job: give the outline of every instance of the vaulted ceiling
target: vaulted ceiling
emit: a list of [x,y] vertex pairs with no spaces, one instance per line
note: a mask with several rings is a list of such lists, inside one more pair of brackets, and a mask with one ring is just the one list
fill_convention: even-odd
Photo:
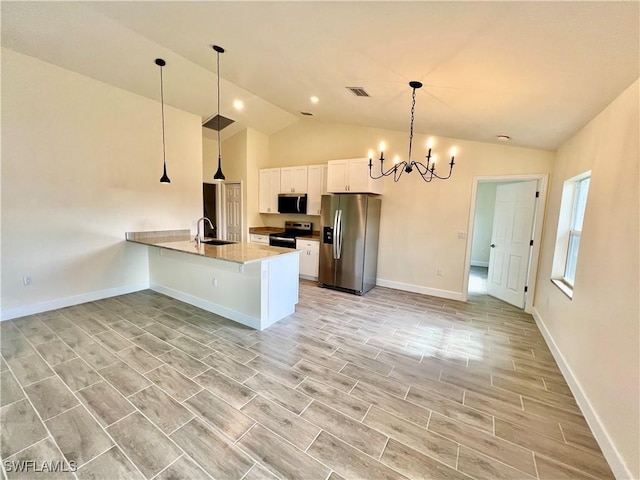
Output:
[[[221,114],[237,121],[222,132],[227,136],[249,126],[270,134],[302,118],[301,112],[313,113],[313,119],[403,131],[408,130],[411,101],[410,80],[422,81],[425,87],[417,91],[415,132],[494,143],[498,134],[510,135],[512,145],[554,150],[606,106],[639,76],[640,3],[633,1],[543,2],[301,1],[55,2],[2,2],[2,42],[3,46],[150,98],[159,99],[159,80],[154,58],[164,58],[165,99],[168,104],[195,113],[205,120],[216,113],[214,43],[227,49],[221,56]],[[356,97],[344,87],[363,87],[371,97]],[[245,102],[242,112],[232,108],[235,99]],[[317,105],[310,102],[311,95],[319,98]]]

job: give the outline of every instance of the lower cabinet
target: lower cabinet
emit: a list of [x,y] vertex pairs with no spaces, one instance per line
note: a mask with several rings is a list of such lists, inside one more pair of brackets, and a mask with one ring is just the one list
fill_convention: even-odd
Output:
[[299,271],[300,277],[317,281],[319,268],[319,241],[315,240],[311,240],[297,239],[296,244],[296,249],[301,250],[299,260]]
[[250,243],[255,243],[269,245],[269,237],[268,235],[256,234],[250,234]]

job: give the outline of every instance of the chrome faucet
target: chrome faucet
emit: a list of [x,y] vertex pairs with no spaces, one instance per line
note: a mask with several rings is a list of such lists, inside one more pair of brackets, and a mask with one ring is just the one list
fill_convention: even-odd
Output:
[[200,234],[200,222],[203,221],[207,221],[209,224],[212,230],[216,230],[209,218],[205,217],[201,217],[197,222],[196,226],[197,230],[196,234],[195,241],[199,246],[201,241]]

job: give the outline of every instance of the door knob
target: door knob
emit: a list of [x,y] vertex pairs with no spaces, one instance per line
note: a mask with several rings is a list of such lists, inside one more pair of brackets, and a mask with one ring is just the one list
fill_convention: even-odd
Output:
[[497,246],[495,244],[491,244],[490,246],[491,248],[495,248]]

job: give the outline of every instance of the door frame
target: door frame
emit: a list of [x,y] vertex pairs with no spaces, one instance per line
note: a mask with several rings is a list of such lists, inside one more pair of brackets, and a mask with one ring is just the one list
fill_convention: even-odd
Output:
[[539,195],[534,214],[533,247],[530,252],[526,284],[528,288],[525,297],[524,312],[531,313],[535,296],[535,291],[544,219],[548,186],[548,174],[522,174],[520,175],[510,175],[476,176],[472,178],[472,189],[471,204],[467,234],[465,261],[462,290],[462,301],[468,301],[468,287],[471,265],[471,257],[475,220],[478,184],[483,183],[507,183],[518,181],[537,180]]
[[243,180],[238,181],[225,181],[218,184],[220,186],[217,190],[217,217],[220,221],[218,227],[218,239],[226,239],[227,231],[226,224],[227,226],[226,205],[227,201],[226,192],[226,185],[239,185],[240,189],[241,226],[241,241],[246,242],[245,228],[244,205],[244,189]]

